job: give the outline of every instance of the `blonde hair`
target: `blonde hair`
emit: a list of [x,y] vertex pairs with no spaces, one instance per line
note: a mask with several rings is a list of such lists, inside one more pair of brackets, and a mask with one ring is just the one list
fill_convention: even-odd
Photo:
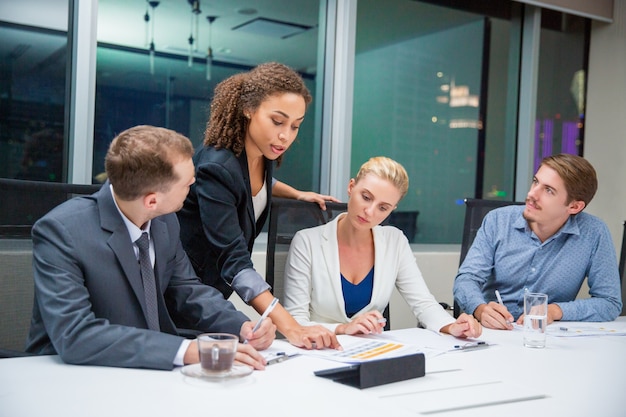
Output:
[[387,180],[393,184],[401,193],[401,199],[406,195],[409,185],[408,175],[404,167],[399,163],[387,157],[381,156],[371,158],[361,166],[355,178],[355,183],[357,183],[368,174],[373,174],[382,179]]

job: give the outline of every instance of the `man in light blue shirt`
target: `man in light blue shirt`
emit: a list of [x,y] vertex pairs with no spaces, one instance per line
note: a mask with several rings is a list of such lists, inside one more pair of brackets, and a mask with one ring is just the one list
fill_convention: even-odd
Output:
[[[544,158],[533,180],[524,206],[509,206],[494,210],[487,214],[467,255],[457,274],[454,285],[454,297],[463,311],[471,313],[486,327],[497,329],[513,329],[512,322],[523,323],[523,291],[548,293],[548,323],[558,320],[577,321],[612,321],[619,315],[622,307],[620,283],[615,250],[607,226],[595,216],[582,212],[592,199],[597,189],[597,180],[594,168],[582,157],[566,154],[560,154]],[[588,279],[590,298],[575,299],[585,278]],[[496,289],[501,294],[503,306],[496,301]]]

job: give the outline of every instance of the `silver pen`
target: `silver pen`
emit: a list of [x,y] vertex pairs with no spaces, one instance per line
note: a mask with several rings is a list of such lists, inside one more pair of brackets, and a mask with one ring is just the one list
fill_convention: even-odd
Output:
[[266,365],[270,365],[282,362],[295,357],[300,356],[300,353],[287,354],[284,352],[278,352],[274,358],[267,360],[267,361]]
[[[505,306],[502,299],[500,294],[498,290],[496,288],[495,292],[497,299],[498,303],[502,306],[505,307]],[[513,324],[508,320],[506,320],[506,324],[509,325]]]

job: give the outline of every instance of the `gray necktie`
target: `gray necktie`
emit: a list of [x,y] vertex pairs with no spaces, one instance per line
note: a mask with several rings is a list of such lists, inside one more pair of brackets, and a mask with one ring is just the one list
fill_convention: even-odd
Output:
[[140,238],[136,242],[139,249],[139,261],[141,269],[141,274],[143,283],[145,300],[147,309],[147,318],[149,329],[159,331],[159,324],[157,302],[157,295],[154,272],[149,251],[149,238],[147,232],[143,232]]

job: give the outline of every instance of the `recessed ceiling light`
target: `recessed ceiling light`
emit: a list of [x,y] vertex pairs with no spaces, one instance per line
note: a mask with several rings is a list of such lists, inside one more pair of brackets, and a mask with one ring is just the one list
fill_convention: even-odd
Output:
[[256,9],[252,8],[241,8],[236,10],[237,12],[238,13],[244,15],[253,15],[258,13],[258,11]]
[[233,31],[240,31],[249,33],[255,35],[260,35],[284,39],[304,32],[309,30],[313,27],[293,23],[264,18],[254,18],[254,19],[239,25],[232,28]]

